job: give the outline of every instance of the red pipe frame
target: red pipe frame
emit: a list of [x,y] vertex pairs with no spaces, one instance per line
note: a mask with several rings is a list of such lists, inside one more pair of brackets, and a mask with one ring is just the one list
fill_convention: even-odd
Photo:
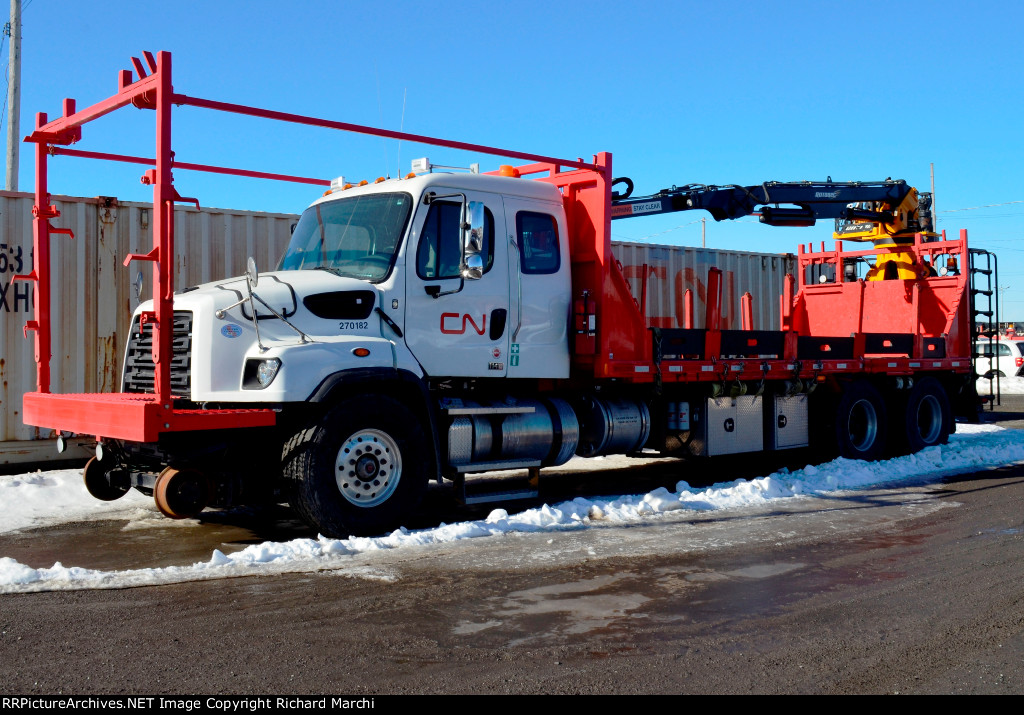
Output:
[[[154,331],[153,354],[156,369],[155,382],[156,396],[163,411],[169,415],[171,411],[170,369],[173,337],[173,297],[174,269],[173,204],[182,200],[173,186],[172,168],[329,186],[330,181],[198,164],[174,163],[171,145],[172,105],[184,105],[338,130],[595,171],[608,182],[607,169],[598,163],[561,159],[482,145],[459,142],[223,102],[191,97],[173,92],[170,52],[159,52],[155,57],[147,51],[143,55],[150,75],[137,57],[131,60],[139,79],[133,82],[131,69],[119,72],[118,93],[77,112],[73,100],[65,100],[63,117],[48,122],[46,114],[37,114],[36,130],[24,140],[35,144],[36,179],[34,217],[34,252],[37,267],[29,274],[17,278],[35,282],[35,320],[27,323],[24,331],[34,330],[38,393],[49,393],[51,348],[50,267],[49,234],[68,231],[49,226],[49,220],[60,215],[51,205],[47,184],[47,157],[52,154],[152,165],[156,169],[147,171],[143,181],[153,185],[153,247],[148,255],[130,255],[127,259],[154,261],[153,291],[155,311],[142,315],[143,323],[151,323]],[[130,104],[156,112],[156,154],[155,159],[63,149],[58,146],[76,143],[81,137],[81,126]]]

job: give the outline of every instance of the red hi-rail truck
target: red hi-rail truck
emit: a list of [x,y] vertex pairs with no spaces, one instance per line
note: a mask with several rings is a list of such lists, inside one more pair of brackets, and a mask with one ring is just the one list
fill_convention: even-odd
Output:
[[[614,193],[610,153],[588,162],[541,156],[190,97],[174,91],[169,53],[146,54],[120,75],[117,94],[83,110],[65,99],[63,117],[50,121],[40,113],[28,141],[36,144],[35,269],[35,320],[38,390],[24,396],[25,423],[97,439],[96,455],[83,472],[90,493],[111,500],[134,488],[151,495],[169,517],[191,517],[206,507],[285,500],[325,536],[378,532],[398,526],[417,507],[430,479],[450,479],[467,502],[495,497],[466,490],[466,476],[496,470],[529,469],[528,494],[535,494],[539,469],[582,457],[645,451],[696,458],[816,445],[861,460],[943,443],[954,428],[954,414],[974,411],[968,275],[957,269],[969,254],[966,239],[925,241],[921,234],[897,247],[850,251],[801,248],[797,278],[789,276],[779,302],[782,330],[755,330],[747,299],[742,330],[721,329],[721,272],[709,270],[705,315],[695,315],[688,299],[672,328],[645,324],[645,293],[634,297],[611,251],[611,220],[671,210],[707,209],[718,219],[754,214],[772,225],[804,225],[829,217],[887,226],[909,189],[903,182],[770,184],[754,187],[687,186],[640,199]],[[55,154],[144,164],[154,195],[153,250],[124,257],[152,265],[153,298],[138,307],[126,350],[122,392],[114,394],[54,394],[50,392],[49,234],[60,233],[47,191],[47,164]],[[405,178],[353,184],[178,162],[170,149],[173,106],[193,106],[529,161],[488,173],[442,173],[421,159]],[[276,270],[261,273],[250,259],[247,275],[173,292],[173,204],[184,200],[173,187],[174,168],[331,186],[302,215]],[[156,113],[156,155],[144,158],[69,149],[89,122],[129,104]],[[914,278],[867,280],[856,278],[856,263],[894,252]]]

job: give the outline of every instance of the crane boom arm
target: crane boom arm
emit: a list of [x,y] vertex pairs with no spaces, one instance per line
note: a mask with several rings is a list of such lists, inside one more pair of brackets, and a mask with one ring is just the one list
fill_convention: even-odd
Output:
[[626,183],[627,189],[624,195],[612,193],[612,219],[699,209],[707,210],[716,221],[758,214],[762,223],[778,226],[812,226],[817,219],[847,219],[890,224],[893,219],[892,211],[857,208],[850,204],[873,204],[879,207],[898,207],[912,190],[904,180],[889,180],[874,182],[768,182],[752,186],[722,186],[690,185],[665,189],[650,196],[631,198],[632,182],[627,179],[616,179],[614,183]]

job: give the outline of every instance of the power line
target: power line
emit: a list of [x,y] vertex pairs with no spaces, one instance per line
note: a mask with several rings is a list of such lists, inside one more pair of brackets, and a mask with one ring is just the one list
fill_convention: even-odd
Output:
[[1014,204],[1019,204],[1024,203],[1024,200],[1017,200],[1011,201],[986,205],[938,211],[937,213],[948,213],[965,211],[996,207]]

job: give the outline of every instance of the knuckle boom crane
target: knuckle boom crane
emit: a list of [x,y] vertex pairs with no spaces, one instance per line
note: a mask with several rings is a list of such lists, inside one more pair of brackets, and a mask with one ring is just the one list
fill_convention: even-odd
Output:
[[[813,227],[819,219],[835,219],[834,239],[868,242],[879,248],[891,248],[914,243],[915,234],[922,234],[926,240],[939,238],[933,230],[930,194],[922,194],[902,180],[887,179],[875,182],[780,182],[772,181],[750,186],[731,185],[723,186],[693,184],[665,189],[648,196],[632,198],[633,181],[620,177],[613,182],[625,184],[626,191],[612,194],[612,220],[698,209],[706,210],[718,221],[756,215],[761,223],[772,226]],[[866,275],[866,280],[905,279],[918,277],[932,270],[915,261],[912,253],[881,253]]]

